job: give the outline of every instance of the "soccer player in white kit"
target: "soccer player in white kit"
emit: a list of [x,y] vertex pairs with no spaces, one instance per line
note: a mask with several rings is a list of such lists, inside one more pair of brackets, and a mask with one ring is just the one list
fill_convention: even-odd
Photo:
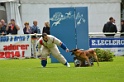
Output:
[[42,67],[46,67],[47,63],[47,56],[51,53],[53,56],[54,57],[60,62],[65,65],[65,66],[70,67],[70,65],[64,57],[63,54],[62,56],[57,46],[59,46],[63,49],[67,51],[65,52],[69,52],[69,50],[64,43],[54,36],[50,35],[48,35],[45,33],[43,33],[41,38],[37,41],[38,49],[38,54],[36,54],[41,56],[41,63]]

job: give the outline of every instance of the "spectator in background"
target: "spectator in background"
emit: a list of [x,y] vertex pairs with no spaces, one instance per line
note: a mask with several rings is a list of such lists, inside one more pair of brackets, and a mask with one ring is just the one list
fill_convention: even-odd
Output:
[[5,33],[6,35],[6,27],[7,27],[5,22],[4,19],[1,19],[0,23],[1,21],[2,24],[2,28],[5,29],[4,35]]
[[20,30],[20,27],[16,24],[14,19],[11,19],[11,22],[8,24],[6,30],[8,35],[9,34],[18,34],[18,30]]
[[116,23],[114,18],[113,20],[113,24],[116,25],[115,23]]
[[[124,33],[124,20],[122,20],[121,23],[121,28],[120,33]],[[123,38],[124,38],[124,34],[121,34],[120,37]]]
[[0,23],[0,35],[5,35],[6,34],[6,30],[3,26],[1,22]]
[[[117,33],[117,28],[114,22],[116,22],[113,20],[116,20],[112,17],[110,17],[109,20],[110,21],[105,24],[104,25],[103,29],[103,33]],[[105,34],[106,37],[114,37],[115,34]]]
[[[115,28],[115,30],[117,30],[116,21],[117,20],[113,19],[113,24]],[[117,33],[116,31],[115,33]]]
[[24,34],[32,34],[32,31],[30,25],[29,27],[29,22],[26,22],[24,23],[25,27],[23,29]]
[[[24,34],[32,34],[32,31],[30,25],[29,27],[29,22],[26,22],[24,23],[25,27],[23,29]],[[31,53],[32,53],[32,47],[31,49]],[[31,54],[31,58],[33,55]]]
[[37,26],[38,22],[37,21],[33,21],[33,26],[31,28],[33,33],[40,34],[41,34],[40,28]]
[[32,41],[31,39],[32,45],[32,57],[35,58],[36,58],[36,46],[37,38],[36,34],[40,34],[41,34],[40,28],[37,26],[38,22],[37,21],[33,21],[33,26],[31,28],[33,34],[35,34],[35,35],[32,36]]
[[44,25],[46,26],[43,27],[42,34],[44,33],[48,33],[46,34],[50,35],[50,27],[49,22],[45,22]]

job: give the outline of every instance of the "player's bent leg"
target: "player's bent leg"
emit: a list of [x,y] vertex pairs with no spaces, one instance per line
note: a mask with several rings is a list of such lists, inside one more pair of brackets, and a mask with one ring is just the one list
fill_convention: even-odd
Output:
[[41,63],[42,67],[46,67],[47,63],[47,57],[50,53],[48,49],[44,47],[43,47],[40,53],[41,53]]
[[52,54],[59,62],[68,67],[70,67],[70,65],[64,57],[65,56],[61,55],[58,49],[59,48],[52,48],[51,51]]
[[63,64],[68,67],[70,67],[70,65],[64,57],[63,55],[59,54],[57,56],[58,61],[59,61]]
[[68,67],[70,67],[70,65],[67,61],[64,65]]
[[60,54],[52,54],[59,62],[68,67],[70,67],[70,65],[64,57]]

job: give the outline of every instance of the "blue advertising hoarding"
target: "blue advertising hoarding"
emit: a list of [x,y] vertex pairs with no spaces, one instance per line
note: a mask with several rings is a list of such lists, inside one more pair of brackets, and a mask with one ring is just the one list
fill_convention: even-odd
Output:
[[90,48],[113,48],[124,47],[124,39],[122,38],[90,38]]
[[77,44],[77,48],[86,50],[89,49],[89,37],[87,36],[89,36],[88,32],[89,34],[88,29],[88,8],[86,7],[76,7],[75,10],[75,18],[76,30]]
[[[51,30],[49,31],[51,31],[51,35],[53,35],[58,38],[63,42],[64,42],[69,49],[72,49],[76,47],[75,31],[75,23],[74,19],[75,21],[74,16],[74,8],[68,7],[64,8],[51,8],[49,9],[50,15],[50,26]],[[73,60],[73,58],[70,54],[70,53],[65,51],[59,47],[58,47],[62,55],[70,62],[74,61]],[[52,55],[51,57],[51,62],[58,62]]]
[[[89,48],[89,44],[88,29],[88,8],[86,7],[65,7],[63,8],[51,8],[49,9],[50,15],[49,13],[50,19],[51,35],[53,35],[60,39],[61,41],[65,43],[70,50],[76,48],[87,49]],[[72,54],[68,52],[68,53],[63,50],[59,47],[59,49],[62,54],[67,60],[69,62],[73,62],[73,56],[69,55]],[[51,62],[58,62],[52,55],[51,57]]]
[[113,55],[119,56],[124,55],[124,38],[90,38],[89,42],[90,48],[98,48],[106,50],[106,49],[111,51],[115,54]]

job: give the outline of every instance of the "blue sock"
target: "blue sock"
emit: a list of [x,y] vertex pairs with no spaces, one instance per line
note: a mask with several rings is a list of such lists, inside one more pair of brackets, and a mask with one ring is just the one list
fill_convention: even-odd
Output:
[[47,60],[41,60],[41,64],[44,68],[45,66],[46,68]]
[[68,63],[67,61],[64,65],[68,66],[67,65],[67,63]]

